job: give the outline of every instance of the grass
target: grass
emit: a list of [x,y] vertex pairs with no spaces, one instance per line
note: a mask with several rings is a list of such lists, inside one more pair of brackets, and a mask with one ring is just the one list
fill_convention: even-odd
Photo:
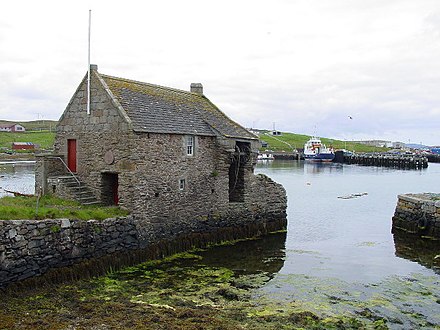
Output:
[[[276,136],[271,135],[270,131],[261,131],[259,136],[260,140],[264,141],[268,143],[268,147],[262,148],[261,150],[269,149],[275,151],[283,151],[290,152],[294,149],[303,148],[306,141],[310,139],[310,136],[306,135],[297,134],[291,133],[282,133],[282,135]],[[348,141],[334,140],[336,139],[321,138],[321,141],[328,147],[332,146],[335,149],[346,149],[351,151],[362,152],[379,152],[388,150],[388,148],[376,147]]]
[[55,137],[55,132],[43,131],[30,131],[28,132],[18,133],[4,132],[0,132],[0,148],[12,149],[12,142],[31,142],[35,144],[40,146],[40,149],[52,149]]
[[88,206],[84,206],[74,201],[70,201],[51,196],[43,196],[39,201],[37,210],[37,197],[11,197],[7,196],[0,199],[0,220],[38,219],[51,219],[64,218],[84,220],[91,220],[89,219],[102,220],[108,218],[128,215],[128,212],[117,207]]

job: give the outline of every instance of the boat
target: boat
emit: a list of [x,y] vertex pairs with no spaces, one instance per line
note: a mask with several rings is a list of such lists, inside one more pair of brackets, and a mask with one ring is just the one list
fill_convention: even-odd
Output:
[[273,154],[269,153],[259,153],[257,157],[257,160],[274,160],[274,158]]
[[320,139],[316,137],[312,137],[305,143],[304,148],[304,159],[319,162],[332,162],[335,156],[333,148],[328,148],[322,143]]

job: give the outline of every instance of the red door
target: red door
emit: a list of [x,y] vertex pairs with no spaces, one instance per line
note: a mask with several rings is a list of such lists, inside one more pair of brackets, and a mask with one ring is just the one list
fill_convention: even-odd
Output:
[[76,172],[77,168],[77,148],[76,139],[68,139],[67,142],[67,165],[68,167],[71,172]]

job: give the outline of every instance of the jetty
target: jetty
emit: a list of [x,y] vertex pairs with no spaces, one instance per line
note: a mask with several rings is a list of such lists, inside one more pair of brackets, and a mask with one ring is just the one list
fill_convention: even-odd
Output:
[[434,163],[440,163],[440,154],[430,154],[426,155],[426,156],[429,162]]
[[392,221],[392,232],[399,230],[425,237],[430,237],[440,239],[440,194],[436,193],[421,193],[417,194],[403,194],[398,196],[398,201]]
[[348,164],[356,164],[370,166],[386,167],[390,167],[404,169],[422,169],[428,167],[428,159],[426,156],[413,154],[401,154],[379,153],[345,153],[342,151],[336,151],[335,156],[335,162],[343,163]]

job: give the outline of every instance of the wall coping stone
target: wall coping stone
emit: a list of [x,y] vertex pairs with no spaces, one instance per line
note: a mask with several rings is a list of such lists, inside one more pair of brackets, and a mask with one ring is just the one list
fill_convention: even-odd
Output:
[[433,199],[436,198],[440,198],[440,194],[430,193],[420,193],[418,194],[402,194],[398,195],[398,199],[414,203],[422,203],[427,204],[434,205],[438,208],[440,204],[440,200]]

